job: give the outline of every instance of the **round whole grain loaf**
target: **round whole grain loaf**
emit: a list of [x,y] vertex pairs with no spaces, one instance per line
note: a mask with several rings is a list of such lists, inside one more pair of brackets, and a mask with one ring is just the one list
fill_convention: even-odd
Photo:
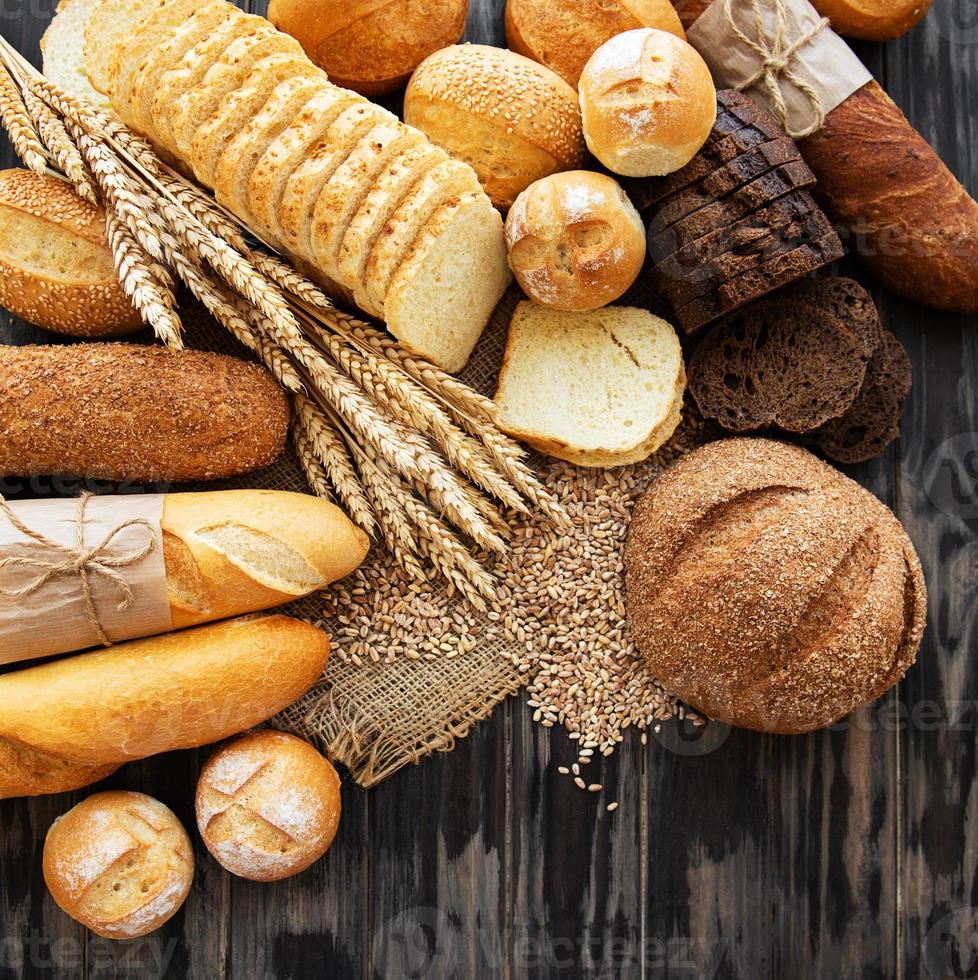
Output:
[[765,732],[800,733],[825,727],[879,696],[902,677],[915,658],[926,622],[926,590],[917,554],[895,515],[872,494],[802,449],[765,439],[734,438],[711,443],[682,458],[657,479],[637,504],[628,533],[625,555],[628,623],[653,675],[672,692],[712,719]]

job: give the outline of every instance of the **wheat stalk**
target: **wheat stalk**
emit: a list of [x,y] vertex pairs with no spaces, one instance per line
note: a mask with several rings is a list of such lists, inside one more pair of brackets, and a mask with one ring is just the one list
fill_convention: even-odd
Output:
[[36,174],[42,175],[47,172],[47,152],[29,116],[26,108],[12,77],[5,69],[0,74],[0,118],[8,134],[15,151],[23,163]]

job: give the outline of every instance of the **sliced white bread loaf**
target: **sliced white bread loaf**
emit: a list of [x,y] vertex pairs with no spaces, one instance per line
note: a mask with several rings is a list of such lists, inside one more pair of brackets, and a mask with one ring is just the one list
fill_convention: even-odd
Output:
[[94,88],[108,97],[111,93],[111,67],[120,47],[128,43],[135,30],[169,0],[99,0],[92,10],[85,28],[84,45],[84,61],[86,75]]
[[40,41],[42,56],[42,70],[46,77],[72,95],[87,100],[103,111],[115,115],[105,94],[96,90],[89,80],[85,67],[84,49],[86,28],[92,14],[100,0],[60,0],[55,15]]
[[543,453],[584,466],[610,466],[632,464],[647,458],[672,435],[679,423],[685,382],[684,364],[677,334],[667,322],[642,309],[610,306],[592,312],[570,313],[547,309],[528,302],[520,302],[514,312],[495,399],[498,425],[505,431]]

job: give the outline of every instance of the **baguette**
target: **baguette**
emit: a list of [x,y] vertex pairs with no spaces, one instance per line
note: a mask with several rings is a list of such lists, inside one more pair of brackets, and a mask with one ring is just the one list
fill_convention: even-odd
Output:
[[149,346],[83,344],[63,347],[2,347],[0,359],[0,475],[21,476],[66,474],[102,479],[144,482],[212,479],[237,475],[272,463],[283,450],[289,421],[288,401],[270,376],[260,367],[217,354],[189,350],[175,353]]
[[[798,142],[803,156],[816,176],[821,199],[830,216],[849,230],[854,241],[854,250],[894,293],[939,309],[971,314],[978,313],[978,205],[879,85],[871,80],[826,115],[824,128]],[[689,29],[712,0],[673,0],[685,27]]]
[[260,723],[292,703],[316,682],[326,663],[330,646],[326,634],[310,625],[285,616],[271,615],[235,619],[153,638],[137,640],[0,676],[0,798],[64,791],[92,783],[124,763],[167,751],[215,742]]

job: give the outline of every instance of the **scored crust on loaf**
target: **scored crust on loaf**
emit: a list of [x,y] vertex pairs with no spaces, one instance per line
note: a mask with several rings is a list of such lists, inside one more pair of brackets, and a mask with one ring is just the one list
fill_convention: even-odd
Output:
[[154,127],[151,110],[153,99],[162,77],[175,65],[202,39],[208,36],[229,20],[232,8],[223,0],[217,0],[202,7],[183,22],[170,30],[159,45],[149,53],[132,75],[128,99],[133,117],[139,129],[160,145],[167,146]]
[[228,17],[213,31],[209,31],[188,50],[160,76],[154,90],[144,93],[144,99],[148,101],[148,116],[158,137],[158,141],[174,153],[179,153],[174,132],[175,111],[182,104],[181,100],[188,92],[192,91],[214,63],[234,40],[251,29],[246,18]]
[[482,192],[442,207],[423,230],[394,276],[385,300],[385,316],[389,331],[406,347],[452,373],[462,369],[511,279],[506,259],[502,218]]
[[394,275],[424,227],[438,209],[465,195],[481,193],[481,186],[475,173],[469,166],[447,158],[417,180],[383,226],[370,251],[363,275],[363,280],[369,307],[383,313],[388,290]]
[[498,424],[506,432],[545,453],[583,465],[622,465],[646,458],[671,436],[678,423],[685,381],[681,349],[675,332],[669,324],[645,310],[613,306],[589,312],[567,313],[520,302],[514,312],[495,398]]
[[249,225],[256,225],[248,201],[248,182],[255,167],[269,145],[289,124],[299,110],[318,92],[328,84],[323,73],[308,75],[298,75],[281,82],[271,93],[261,108],[229,143],[219,158],[214,174],[214,187],[218,200]]
[[324,77],[323,73],[309,62],[301,53],[270,55],[254,66],[245,84],[228,95],[219,106],[215,114],[197,130],[192,139],[191,148],[191,161],[198,179],[214,189],[216,169],[225,149],[262,108],[274,90],[282,83],[300,77]]
[[86,62],[84,49],[86,28],[99,0],[60,0],[56,9],[56,13],[41,39],[40,44],[42,55],[42,72],[51,81],[60,86],[71,95],[85,99],[101,110],[113,115],[111,104],[107,97],[92,85],[86,73]]
[[360,101],[356,94],[331,85],[325,85],[303,108],[275,140],[269,145],[249,179],[249,199],[252,212],[260,223],[271,232],[274,239],[280,242],[286,238],[278,216],[279,205],[289,177],[308,155],[315,144],[330,128],[341,113]]
[[320,192],[332,175],[354,149],[362,134],[381,122],[393,122],[397,117],[365,100],[360,100],[341,113],[288,178],[283,191],[279,208],[280,224],[285,233],[285,245],[293,252],[311,262],[313,258],[311,243],[311,216]]
[[120,46],[129,41],[137,26],[151,16],[168,0],[97,0],[85,27],[84,40],[85,70],[89,81],[96,90],[107,96],[111,95],[111,66]]
[[340,280],[351,283],[356,304],[372,315],[381,316],[380,308],[372,308],[366,289],[365,269],[374,245],[388,220],[420,177],[448,158],[442,150],[425,141],[395,156],[377,177],[376,181],[350,222],[341,244],[338,259],[338,273]]
[[[354,149],[330,178],[320,192],[313,211],[310,240],[314,262],[331,278],[341,282],[338,271],[338,255],[341,243],[350,221],[369,192],[380,172],[396,154],[428,143],[423,134],[404,125],[383,123],[372,129],[361,138]],[[353,282],[343,282],[344,287],[352,288]]]
[[274,31],[262,18],[246,17],[250,25],[246,33],[231,43],[223,54],[210,67],[197,85],[178,99],[172,111],[173,131],[179,153],[186,162],[192,159],[192,141],[199,127],[205,124],[218,113],[225,99],[231,92],[243,87],[255,64],[275,54],[298,54],[301,50],[293,39]]

